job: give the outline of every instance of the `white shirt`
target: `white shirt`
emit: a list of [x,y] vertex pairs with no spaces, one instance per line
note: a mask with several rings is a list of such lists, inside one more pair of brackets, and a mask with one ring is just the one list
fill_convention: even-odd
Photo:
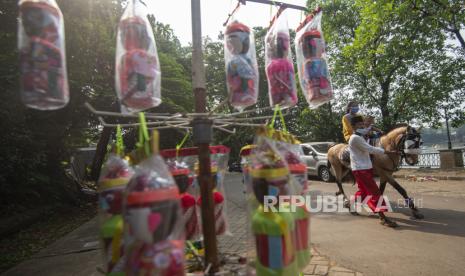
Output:
[[349,147],[351,163],[351,167],[352,171],[361,170],[366,170],[372,168],[372,163],[370,158],[370,154],[384,154],[384,149],[371,146],[366,142],[364,138],[356,134],[352,134],[349,140]]

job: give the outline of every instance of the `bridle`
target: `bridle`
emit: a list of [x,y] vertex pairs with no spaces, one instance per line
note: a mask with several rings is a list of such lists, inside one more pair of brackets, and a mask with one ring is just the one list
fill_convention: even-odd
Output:
[[414,163],[409,162],[407,157],[406,156],[411,154],[414,155],[419,155],[421,152],[420,146],[422,145],[421,134],[418,132],[413,128],[412,129],[413,131],[408,130],[405,134],[403,134],[398,144],[397,145],[397,149],[401,154],[401,159],[396,169],[398,169],[398,168],[402,162],[402,158],[403,159],[405,160],[407,164],[412,166],[417,164],[418,160]]

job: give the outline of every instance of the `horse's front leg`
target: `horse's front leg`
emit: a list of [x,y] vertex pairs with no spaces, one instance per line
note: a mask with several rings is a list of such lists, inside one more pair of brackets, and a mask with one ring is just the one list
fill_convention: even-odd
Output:
[[394,189],[395,189],[402,195],[405,200],[405,201],[411,210],[412,214],[413,217],[417,219],[423,219],[424,217],[416,207],[414,203],[414,199],[408,196],[408,195],[405,189],[391,176],[389,178],[388,176],[388,181]]

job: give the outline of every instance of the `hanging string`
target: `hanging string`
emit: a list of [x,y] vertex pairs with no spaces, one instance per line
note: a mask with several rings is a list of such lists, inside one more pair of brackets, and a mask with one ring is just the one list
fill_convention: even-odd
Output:
[[241,3],[239,1],[233,11],[229,14],[228,13],[228,17],[227,19],[223,24],[223,26],[226,26],[230,19],[234,14],[240,7]]
[[276,105],[275,107],[273,116],[271,121],[268,126],[270,128],[274,129],[274,126],[276,118],[279,115],[282,127],[284,132],[287,132],[287,128],[285,122],[285,120],[283,114],[279,105]]
[[121,127],[122,126],[118,124],[116,130],[116,152],[118,156],[123,156],[124,154],[124,146],[122,134]]
[[176,159],[178,158],[179,152],[179,151],[187,140],[190,134],[190,133],[188,130],[180,143],[176,145]]
[[[275,16],[271,19],[270,24],[268,28],[271,28],[275,21],[281,14],[286,8],[286,6],[279,6],[279,8]],[[275,3],[274,0],[273,3]]]
[[137,146],[140,150],[143,146],[146,156],[149,156],[150,154],[149,136],[146,121],[144,112],[140,112],[139,115],[139,120],[140,124],[139,131],[139,143],[138,141]]
[[296,27],[296,32],[300,31],[306,24],[312,20],[314,16],[320,12],[321,12],[322,8],[318,6],[317,8],[307,15],[303,22],[302,20],[301,22],[297,28]]

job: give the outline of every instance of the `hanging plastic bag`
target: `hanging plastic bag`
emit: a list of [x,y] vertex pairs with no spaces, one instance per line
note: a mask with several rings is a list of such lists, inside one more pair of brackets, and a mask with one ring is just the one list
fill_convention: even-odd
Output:
[[[228,162],[229,154],[230,149],[224,146],[218,145],[220,146],[210,146],[211,162],[210,166],[213,185],[213,196],[214,206],[216,235],[230,234],[227,217],[227,204],[225,196],[224,179]],[[189,189],[191,195],[195,196],[197,207],[197,214],[200,215],[201,200],[199,183],[198,178],[199,171],[198,166],[198,148],[194,147],[195,148],[170,149],[161,151],[161,155],[164,157],[168,164],[170,164],[176,161],[186,163],[193,175],[193,182]],[[190,239],[194,240],[200,238],[200,236],[193,235]],[[199,235],[201,232],[200,217],[198,217],[199,227]]]
[[[293,196],[305,196],[308,191],[308,177],[306,164],[301,158],[303,154],[299,141],[298,141],[291,135],[284,134],[282,140],[276,142],[276,147],[280,153],[281,157],[286,160],[290,173],[290,182],[291,188],[290,190]],[[304,269],[308,264],[310,260],[310,213],[306,204],[291,207],[291,213],[293,217],[295,225],[293,237],[294,237],[294,246],[296,254],[297,265],[300,270]],[[300,199],[306,200],[304,197]]]
[[170,171],[179,189],[181,198],[181,204],[183,211],[183,220],[185,228],[185,234],[186,240],[193,240],[197,239],[200,235],[200,225],[198,213],[199,211],[197,207],[195,194],[194,196],[190,190],[194,177],[191,171],[186,163],[182,161],[174,160],[168,160],[167,163]]
[[107,276],[116,273],[123,273],[125,260],[123,254],[124,250],[123,239],[123,219],[122,215],[123,195],[126,186],[133,174],[133,170],[129,166],[128,162],[117,155],[112,154],[102,168],[102,172],[98,182],[99,190],[99,212],[100,234],[103,247],[104,263],[106,267]]
[[55,0],[20,0],[19,5],[18,46],[20,61],[20,85],[21,97],[24,104],[29,107],[41,110],[52,110],[64,107],[69,101],[69,92],[66,65],[65,44],[65,40],[63,16]]
[[241,111],[247,107],[253,105],[257,102],[259,77],[257,61],[256,58],[255,43],[253,31],[249,27],[237,20],[234,20],[227,25],[225,32],[224,50],[227,86],[230,104],[235,108]]
[[269,129],[261,129],[257,135],[255,141],[256,146],[252,152],[250,168],[251,180],[251,189],[255,198],[255,204],[249,204],[249,209],[252,227],[252,233],[255,241],[256,257],[254,270],[256,275],[298,275],[298,269],[296,260],[295,243],[295,221],[289,205],[280,200],[282,196],[288,196],[292,195],[290,180],[290,172],[285,159],[280,155],[279,151],[276,147],[274,139],[271,139]]
[[277,17],[274,23],[269,30],[265,38],[265,53],[266,73],[268,81],[268,87],[270,102],[271,106],[279,105],[281,108],[295,106],[297,102],[297,93],[294,68],[292,60],[290,45],[290,38],[286,16],[283,14]]
[[143,110],[158,106],[161,102],[161,74],[159,60],[155,41],[152,28],[147,17],[147,7],[139,0],[130,0],[119,23],[117,38],[116,55],[116,68],[115,77],[117,94],[124,112],[134,112]]
[[[152,154],[138,165],[133,176],[127,186],[124,201],[124,215],[125,229],[124,234],[126,262],[125,271],[127,275],[169,275],[180,276],[185,275],[184,268],[184,229],[180,199],[179,190],[164,161],[158,153],[158,133],[154,132],[152,140]],[[145,146],[145,152],[149,151],[147,148],[149,141],[144,117],[141,112],[140,118],[142,134],[139,145],[141,149]]]
[[104,164],[98,183],[99,193],[99,217],[100,235],[107,275],[113,275],[116,273],[124,273],[124,264],[125,260],[124,256],[123,233],[123,216],[122,218],[123,194],[127,185],[134,172],[126,160],[122,158],[124,148],[121,129],[118,125],[116,139],[116,154],[112,153]]
[[295,42],[298,70],[301,88],[308,103],[311,108],[315,108],[333,99],[333,91],[327,64],[325,45],[321,24],[322,12],[318,11],[315,16],[309,15],[305,21],[306,23],[296,34]]

